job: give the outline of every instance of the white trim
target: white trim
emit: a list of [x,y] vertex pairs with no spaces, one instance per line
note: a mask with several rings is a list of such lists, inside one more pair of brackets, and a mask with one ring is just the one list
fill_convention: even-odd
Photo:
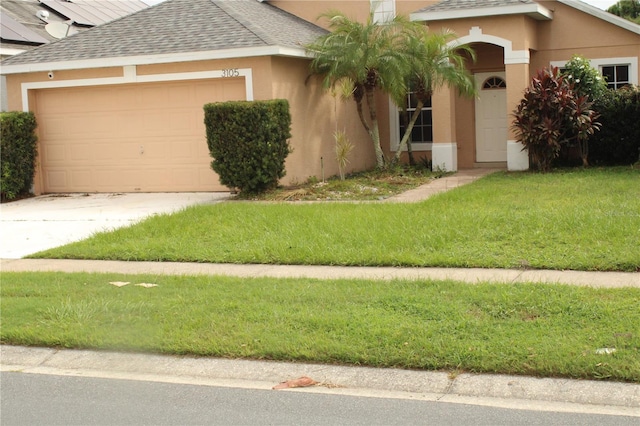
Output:
[[303,48],[269,46],[256,48],[243,48],[208,51],[165,54],[94,59],[67,61],[42,62],[27,64],[6,65],[2,67],[2,74],[13,74],[43,71],[118,67],[127,66],[161,64],[179,62],[185,62],[224,59],[256,57],[261,56],[283,56],[305,58],[311,57]]
[[457,143],[452,142],[450,143],[434,143],[432,147],[432,168],[435,170],[440,169],[446,171],[458,171],[457,158]]
[[572,0],[557,0],[558,2],[566,5],[605,21],[622,28],[640,35],[640,25],[634,23],[625,19],[602,10],[596,7],[580,1]]
[[529,169],[529,160],[528,149],[523,149],[524,145],[520,142],[513,140],[507,140],[507,169],[510,171],[523,171]]
[[6,78],[3,74],[0,77],[0,112],[4,112],[8,110],[8,99],[6,87]]
[[[196,72],[141,75],[137,75],[135,66],[127,66],[123,68],[123,77],[114,77],[87,79],[51,81],[29,82],[21,84],[22,99],[23,111],[28,112],[30,107],[28,94],[30,90],[53,88],[77,87],[141,83],[153,82],[174,81],[195,80],[221,78],[230,78],[223,76],[224,70],[217,70]],[[237,69],[238,72],[237,77],[245,77],[245,84],[246,100],[253,101],[252,69],[248,68]]]
[[469,29],[469,35],[461,37],[448,43],[449,46],[458,46],[463,44],[478,43],[478,42],[491,44],[503,47],[504,51],[504,64],[530,64],[530,52],[527,50],[513,50],[512,43],[510,40],[500,37],[487,34],[483,34],[482,30],[479,26],[475,26]]
[[505,49],[505,56],[504,61],[505,65],[514,64],[530,64],[530,52],[527,50],[520,50],[507,52]]
[[487,7],[471,9],[465,9],[445,11],[427,11],[410,13],[410,21],[432,21],[447,20],[493,16],[498,16],[520,14],[525,14],[537,20],[553,20],[553,12],[539,4],[521,4],[523,5],[492,7]]
[[[590,65],[601,73],[602,73],[602,66],[623,65],[629,65],[629,82],[635,85],[639,85],[639,61],[638,57],[613,57],[611,58],[601,58],[589,59]],[[563,61],[551,61],[550,64],[553,67],[563,68],[567,64],[568,60]]]

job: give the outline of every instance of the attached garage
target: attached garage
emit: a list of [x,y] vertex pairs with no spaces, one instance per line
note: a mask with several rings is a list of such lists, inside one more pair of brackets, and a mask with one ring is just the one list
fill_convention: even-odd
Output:
[[227,188],[221,185],[211,168],[203,119],[203,104],[210,102],[246,99],[244,77],[233,78],[137,84],[114,85],[36,90],[34,108],[38,118],[43,193],[68,192],[139,192],[223,191]]
[[[337,174],[337,163],[333,161],[335,116],[343,117],[353,134],[353,141],[366,141],[366,134],[357,121],[357,112],[346,103],[338,105],[323,89],[321,78],[309,78],[309,55],[303,47],[328,31],[288,13],[264,1],[168,0],[155,6],[4,60],[1,73],[6,76],[8,109],[34,112],[38,125],[38,156],[33,191],[36,195],[45,193],[142,192],[228,192],[210,166],[211,160],[206,141],[203,105],[216,101],[288,99],[292,118],[291,139],[292,152],[287,159],[283,184],[301,182],[312,176]],[[349,171],[366,169],[374,160],[367,144],[358,142]]]

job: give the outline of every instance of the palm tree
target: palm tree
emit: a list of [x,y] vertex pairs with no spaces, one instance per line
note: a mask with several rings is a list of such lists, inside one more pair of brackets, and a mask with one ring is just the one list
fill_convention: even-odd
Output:
[[[387,23],[376,23],[372,12],[365,23],[355,22],[339,11],[331,11],[321,15],[329,19],[329,28],[331,32],[323,36],[306,46],[307,51],[313,55],[311,69],[313,73],[324,75],[323,83],[326,89],[342,81],[349,81],[353,86],[352,94],[356,104],[359,117],[364,127],[372,139],[376,157],[377,167],[382,168],[386,165],[380,142],[375,95],[377,88],[389,94],[405,90],[407,65],[408,65],[402,46],[405,41],[404,29],[412,24],[405,18],[397,17]],[[368,108],[368,117],[365,117],[364,106],[365,100]]]
[[389,91],[390,96],[400,108],[405,108],[407,96],[410,91],[417,100],[416,108],[408,122],[403,136],[392,162],[397,163],[404,148],[408,146],[410,155],[410,136],[422,109],[431,97],[435,89],[445,84],[458,90],[461,95],[471,97],[476,95],[475,81],[465,66],[465,62],[468,57],[475,61],[475,52],[467,45],[452,46],[449,42],[456,38],[454,33],[447,31],[436,33],[430,33],[425,25],[417,23],[410,27],[406,27],[407,35],[404,47],[404,54],[409,64],[409,71],[405,77],[405,84],[397,87],[398,91]]

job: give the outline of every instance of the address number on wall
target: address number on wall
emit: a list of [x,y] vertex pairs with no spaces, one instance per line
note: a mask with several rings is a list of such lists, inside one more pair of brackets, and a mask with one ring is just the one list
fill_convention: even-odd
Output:
[[222,77],[236,77],[240,76],[240,73],[238,68],[231,68],[227,69],[223,69],[222,72]]

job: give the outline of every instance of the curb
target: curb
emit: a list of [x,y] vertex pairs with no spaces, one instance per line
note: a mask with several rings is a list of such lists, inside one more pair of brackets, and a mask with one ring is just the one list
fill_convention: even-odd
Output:
[[18,371],[24,373],[82,376],[121,379],[260,389],[270,389],[280,382],[307,375],[320,383],[316,387],[294,389],[297,391],[391,398],[400,398],[549,411],[586,412],[640,417],[640,384],[501,375],[460,374],[456,376],[443,372],[436,372],[294,363],[187,357],[103,351],[67,350],[1,345],[0,349],[1,371]]

